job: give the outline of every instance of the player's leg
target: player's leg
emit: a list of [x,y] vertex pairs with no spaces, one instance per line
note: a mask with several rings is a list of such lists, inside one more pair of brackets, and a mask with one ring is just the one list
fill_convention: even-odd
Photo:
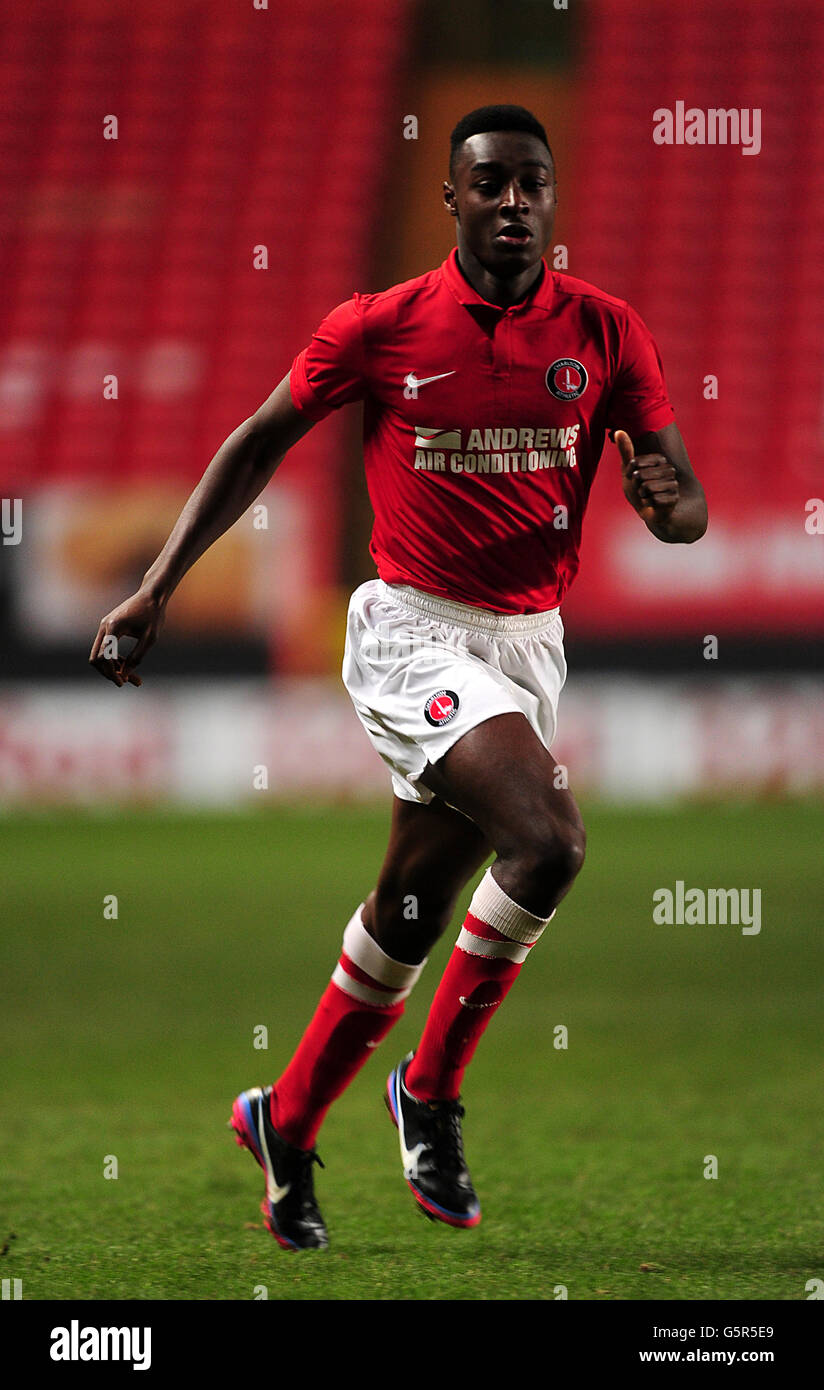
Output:
[[290,1063],[274,1086],[244,1092],[234,1103],[232,1123],[240,1143],[249,1149],[266,1172],[266,1193],[262,1205],[268,1228],[284,1248],[323,1248],[329,1241],[314,1195],[312,1179],[315,1138],[325,1114],[404,1011],[404,1003],[425,962],[426,952],[447,926],[459,892],[491,852],[489,845],[475,826],[462,815],[435,800],[425,805],[395,798],[388,849],[375,891],[353,916],[344,932],[343,950],[331,980]]
[[375,890],[370,893],[362,910],[362,919],[368,931],[389,957],[414,964],[421,962],[449,925],[459,893],[492,852],[492,846],[474,822],[436,797],[426,805],[395,798],[389,842]]
[[354,914],[344,932],[342,953],[331,979],[293,1057],[274,1085],[271,1113],[276,1129],[291,1145],[310,1150],[327,1111],[403,1013],[406,999],[420,974],[430,946],[448,926],[458,894],[491,851],[481,832],[463,815],[435,800],[426,805],[394,798],[389,843],[376,889]]
[[405,1176],[418,1202],[429,1215],[458,1226],[475,1225],[481,1211],[463,1158],[458,1097],[464,1072],[484,1032],[557,906],[572,884],[583,861],[586,835],[577,805],[567,788],[556,787],[556,762],[521,713],[495,716],[471,729],[435,764],[428,766],[422,778],[427,787],[471,818],[496,850],[496,860],[481,880],[433,1001],[418,1049],[389,1076],[388,1097],[393,1118],[399,1127]]
[[495,848],[496,859],[475,892],[468,917],[437,993],[407,1083],[422,1100],[453,1099],[458,1096],[464,1071],[484,1031],[556,907],[569,890],[583,862],[586,836],[578,807],[568,788],[556,786],[556,763],[522,714],[499,715],[473,728],[423,775],[427,786],[471,817]]
[[537,917],[548,917],[570,888],[583,863],[586,840],[584,824],[577,804],[569,788],[557,785],[557,763],[522,715],[513,712],[488,719],[465,734],[436,764],[428,766],[421,779],[438,797],[443,797],[471,819],[494,848],[493,878],[509,896]]

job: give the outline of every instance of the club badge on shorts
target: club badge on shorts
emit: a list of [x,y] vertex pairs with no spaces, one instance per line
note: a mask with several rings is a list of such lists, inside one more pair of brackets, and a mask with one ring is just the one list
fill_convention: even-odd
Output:
[[561,401],[572,401],[578,399],[584,392],[588,383],[588,374],[582,363],[576,359],[563,358],[555,360],[547,370],[545,379],[547,388],[554,397]]
[[424,712],[427,722],[434,727],[439,727],[451,721],[457,713],[460,703],[459,698],[456,692],[444,689],[430,696],[425,705]]

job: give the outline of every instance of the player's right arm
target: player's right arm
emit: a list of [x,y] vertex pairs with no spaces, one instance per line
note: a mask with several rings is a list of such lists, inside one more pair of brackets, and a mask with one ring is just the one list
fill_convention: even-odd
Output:
[[[185,505],[161,553],[144,576],[140,589],[101,620],[88,662],[119,687],[128,682],[138,686],[143,682],[133,671],[160,634],[169,598],[186,572],[205,551],[238,520],[261,493],[290,448],[311,428],[314,421],[294,407],[288,373],[258,410],[235,429],[218,450]],[[119,639],[126,636],[137,639],[133,648],[125,657],[117,654]]]

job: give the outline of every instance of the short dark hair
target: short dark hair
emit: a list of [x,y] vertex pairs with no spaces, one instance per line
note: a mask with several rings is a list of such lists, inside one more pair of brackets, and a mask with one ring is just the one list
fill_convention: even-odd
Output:
[[474,135],[494,131],[523,131],[537,137],[546,147],[554,166],[554,160],[544,127],[531,112],[519,105],[493,104],[476,109],[461,118],[451,133],[450,144],[450,175],[454,170],[458,152],[463,143]]

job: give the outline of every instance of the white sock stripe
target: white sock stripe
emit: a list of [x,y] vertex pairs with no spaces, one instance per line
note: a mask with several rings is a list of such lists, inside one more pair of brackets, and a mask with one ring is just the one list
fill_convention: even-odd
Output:
[[411,986],[406,989],[394,992],[386,992],[371,988],[346,973],[342,966],[338,962],[331,978],[332,982],[346,993],[360,1002],[382,1008],[389,1007],[405,999],[410,992]]
[[462,926],[456,943],[457,947],[468,954],[493,958],[504,958],[521,964],[529,953],[529,946],[520,944],[513,941],[492,941],[478,936]]
[[367,931],[361,919],[362,903],[347,925],[343,938],[343,949],[351,960],[378,982],[397,989],[405,989],[407,994],[417,981],[426,963],[426,958],[418,966],[396,961],[387,955]]
[[485,873],[474,894],[469,907],[470,913],[514,941],[532,945],[539,939],[555,912],[546,919],[541,919],[517,904],[502,890],[493,877],[490,868]]

